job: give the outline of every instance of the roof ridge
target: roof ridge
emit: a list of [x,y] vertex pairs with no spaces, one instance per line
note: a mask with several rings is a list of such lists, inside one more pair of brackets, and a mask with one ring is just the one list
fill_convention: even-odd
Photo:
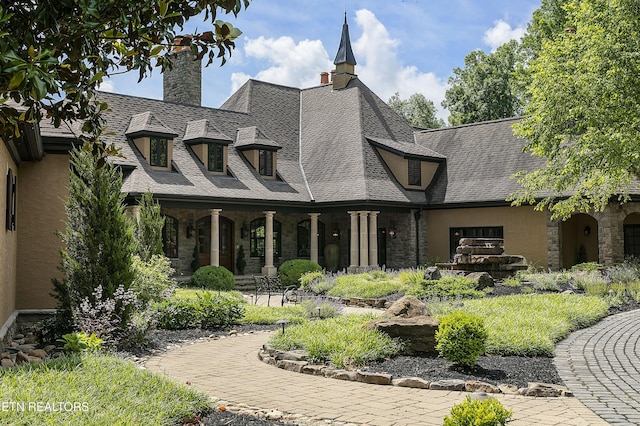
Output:
[[493,120],[488,120],[479,122],[469,123],[453,126],[448,126],[439,128],[419,130],[415,133],[426,133],[456,129],[476,126],[480,125],[495,124],[503,122],[513,121],[517,121],[522,119],[524,117],[518,116],[513,117],[505,118]]

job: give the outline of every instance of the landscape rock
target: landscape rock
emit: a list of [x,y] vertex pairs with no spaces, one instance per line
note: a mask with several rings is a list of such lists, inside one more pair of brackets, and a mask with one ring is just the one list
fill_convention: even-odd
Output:
[[390,374],[366,372],[358,370],[356,373],[356,381],[364,383],[372,384],[385,385],[390,385],[392,381],[392,377]]
[[7,358],[4,358],[0,359],[0,367],[4,368],[7,367],[12,367],[15,365],[13,361],[11,359]]
[[424,389],[429,389],[430,382],[420,378],[416,377],[402,377],[404,378],[393,379],[392,382],[393,386],[406,387]]
[[25,354],[29,354],[31,351],[35,350],[36,346],[33,344],[23,344],[17,346],[16,349],[25,353]]
[[308,356],[306,352],[302,350],[294,350],[292,351],[277,351],[274,356],[278,360],[303,361],[306,361]]
[[336,370],[335,371],[331,377],[336,379],[350,381],[355,381],[356,379],[356,371]]
[[2,352],[0,355],[0,359],[9,359],[10,357],[10,353],[8,352]]
[[560,386],[553,385],[541,383],[529,383],[527,388],[523,388],[519,389],[519,394],[524,396],[545,397],[557,397],[562,395],[562,390]]
[[519,394],[519,390],[516,386],[508,384],[500,384],[499,383],[498,388],[503,394],[512,395],[517,395]]
[[375,319],[366,324],[365,327],[383,332],[393,338],[400,338],[405,344],[402,351],[403,354],[430,354],[434,355],[438,354],[436,348],[435,333],[438,328],[439,321],[434,318],[427,316],[421,316],[417,317],[406,318],[400,317]]
[[408,318],[423,316],[428,316],[429,314],[426,304],[425,304],[416,298],[411,296],[403,296],[403,297],[392,303],[390,307],[385,311],[385,316]]
[[48,345],[43,348],[47,353],[51,353],[51,352],[55,351],[56,347],[55,345]]
[[15,363],[17,365],[19,365],[23,363],[28,363],[29,361],[28,355],[21,351],[19,351],[18,353],[17,351]]
[[35,349],[29,353],[29,356],[34,357],[41,358],[39,359],[44,359],[48,357],[48,353],[45,350],[41,349]]
[[430,383],[429,389],[434,390],[462,391],[466,390],[465,389],[465,381],[456,379],[450,379],[446,380],[442,380],[436,381]]
[[425,280],[438,280],[442,278],[442,276],[439,268],[435,266],[425,268],[424,275]]
[[42,360],[44,359],[37,357],[28,355],[28,362],[32,364],[38,364],[44,361]]
[[305,374],[316,375],[320,376],[323,375],[323,371],[326,367],[322,365],[318,365],[308,364],[304,366],[303,365],[301,372]]
[[308,364],[306,361],[279,360],[278,360],[276,364],[277,367],[288,371],[298,372],[299,373],[301,372],[303,367]]
[[275,421],[280,419],[283,417],[283,413],[277,410],[273,410],[271,411],[270,411],[265,414],[265,418],[269,420],[273,420]]
[[472,272],[465,277],[475,280],[478,284],[476,289],[482,290],[482,289],[495,286],[495,282],[493,278],[489,273],[485,272]]
[[465,384],[465,390],[468,392],[474,392],[495,393],[501,393],[500,389],[496,386],[484,382],[478,381],[467,381]]

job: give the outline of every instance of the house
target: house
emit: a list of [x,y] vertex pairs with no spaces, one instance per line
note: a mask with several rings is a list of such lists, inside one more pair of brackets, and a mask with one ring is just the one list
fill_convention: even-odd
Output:
[[[429,261],[450,259],[461,236],[503,237],[506,253],[522,255],[531,263],[554,269],[570,267],[579,261],[619,262],[629,255],[640,255],[640,203],[612,204],[602,213],[577,214],[565,222],[551,221],[547,212],[535,211],[531,206],[511,207],[504,199],[518,187],[511,174],[538,166],[540,159],[522,153],[523,141],[513,135],[514,118],[434,130],[415,130],[358,79],[346,19],[333,73],[322,73],[319,86],[303,89],[250,80],[217,109],[200,106],[201,66],[186,50],[176,50],[173,69],[165,73],[163,101],[103,92],[99,97],[108,104],[106,142],[121,148],[122,158],[113,159],[124,174],[123,187],[131,213],[136,214],[138,200],[145,191],[152,191],[165,217],[164,250],[179,275],[191,275],[193,263],[221,265],[240,275],[236,262],[241,246],[247,263],[242,274],[275,275],[278,265],[288,259],[309,258],[332,270],[360,271],[375,265],[396,268],[423,265]],[[0,341],[18,312],[53,308],[51,277],[58,277],[60,240],[55,233],[65,228],[64,201],[68,194],[69,150],[75,140],[71,131],[44,123],[25,130],[22,139],[0,143],[0,164],[7,177],[0,206],[6,213],[0,240],[0,325]]]

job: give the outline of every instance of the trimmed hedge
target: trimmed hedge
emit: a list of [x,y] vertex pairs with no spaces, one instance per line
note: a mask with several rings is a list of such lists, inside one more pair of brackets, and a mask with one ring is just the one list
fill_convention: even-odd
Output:
[[193,274],[188,284],[193,287],[203,288],[213,290],[226,291],[235,290],[235,283],[233,273],[222,266],[214,266],[210,265],[201,267]]
[[283,285],[287,287],[290,286],[294,286],[298,287],[300,284],[299,280],[304,273],[316,271],[322,271],[322,267],[317,263],[310,260],[302,259],[294,259],[283,262],[278,269],[278,275]]

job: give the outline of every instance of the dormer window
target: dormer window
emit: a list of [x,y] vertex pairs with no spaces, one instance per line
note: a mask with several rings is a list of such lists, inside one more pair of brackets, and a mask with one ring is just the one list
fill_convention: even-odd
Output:
[[226,145],[210,142],[212,143],[208,143],[208,156],[207,167],[209,171],[221,173],[225,171],[225,149]]
[[231,175],[227,169],[229,150],[228,145],[232,143],[232,140],[218,129],[214,124],[205,119],[188,122],[183,141],[187,146],[189,146],[209,172],[213,175],[220,175],[224,176]]
[[274,151],[266,150],[259,150],[259,174],[263,176],[267,176],[269,177],[273,176],[273,169],[274,171],[273,162],[273,157]]
[[413,186],[421,186],[421,160],[408,158],[408,185]]
[[168,141],[166,138],[152,137],[150,140],[150,151],[149,162],[151,166],[161,167],[166,168],[168,165]]
[[125,133],[149,164],[153,170],[164,171],[172,171],[173,139],[178,135],[172,129],[166,126],[150,112],[144,112],[133,116]]

